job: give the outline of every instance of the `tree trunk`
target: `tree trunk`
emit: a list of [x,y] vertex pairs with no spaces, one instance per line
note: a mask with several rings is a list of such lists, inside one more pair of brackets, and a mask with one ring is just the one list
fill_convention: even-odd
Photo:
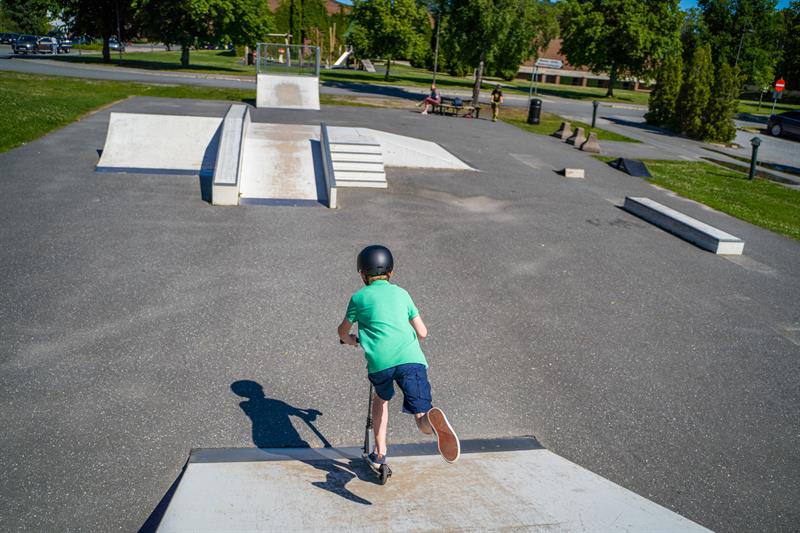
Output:
[[384,80],[389,81],[391,58],[387,58],[386,61],[386,68]]
[[472,99],[472,105],[476,105],[479,101],[481,87],[484,67],[485,52],[481,54],[479,63],[477,68],[475,72],[475,80],[473,88]]
[[617,80],[617,68],[616,64],[612,62],[611,67],[609,73],[610,76],[608,89],[607,90],[606,97],[613,97],[614,86]]
[[104,35],[103,38],[102,59],[104,63],[110,63],[111,59],[110,54],[109,42],[110,36],[108,35]]
[[181,55],[181,66],[185,68],[190,66],[189,65],[189,45],[184,44],[183,46],[182,44]]

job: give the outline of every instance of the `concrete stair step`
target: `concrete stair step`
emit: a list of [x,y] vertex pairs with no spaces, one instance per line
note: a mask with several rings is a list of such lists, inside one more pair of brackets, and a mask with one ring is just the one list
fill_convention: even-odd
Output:
[[337,187],[349,187],[372,188],[386,188],[389,186],[385,180],[381,181],[348,180],[339,180],[337,177]]
[[368,144],[346,143],[337,143],[333,142],[329,144],[332,153],[347,153],[370,154],[382,154],[381,146],[378,144]]
[[337,184],[338,184],[340,180],[353,181],[386,181],[386,172],[369,172],[355,171],[335,170],[334,173]]
[[383,163],[367,162],[336,161],[335,161],[333,163],[333,168],[335,172],[342,171],[354,171],[358,172],[381,173],[385,172]]
[[376,163],[384,164],[382,154],[378,153],[377,154],[371,153],[360,153],[339,152],[330,154],[334,163],[339,162],[353,162]]

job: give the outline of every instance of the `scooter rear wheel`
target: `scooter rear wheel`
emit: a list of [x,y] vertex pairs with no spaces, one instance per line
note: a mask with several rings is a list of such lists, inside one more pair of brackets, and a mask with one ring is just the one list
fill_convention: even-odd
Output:
[[381,485],[385,485],[392,474],[392,472],[388,465],[385,464],[380,467],[378,474],[379,476],[379,482]]

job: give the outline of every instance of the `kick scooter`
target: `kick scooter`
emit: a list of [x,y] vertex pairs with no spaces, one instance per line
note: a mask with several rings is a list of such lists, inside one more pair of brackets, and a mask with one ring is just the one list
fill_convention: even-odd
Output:
[[[385,485],[392,474],[392,472],[388,464],[380,465],[377,469],[373,464],[368,457],[371,451],[371,447],[370,443],[373,426],[372,407],[374,388],[370,381],[368,406],[363,448],[362,453],[362,457],[371,470],[378,476],[378,481],[380,485]],[[340,339],[340,345],[344,343]]]
[[362,453],[362,457],[373,472],[378,476],[379,485],[385,485],[392,473],[392,472],[388,464],[380,465],[377,469],[368,458],[371,449],[370,442],[370,437],[373,428],[372,409],[373,394],[374,390],[372,383],[370,383],[369,393],[368,410],[365,432],[364,445]]

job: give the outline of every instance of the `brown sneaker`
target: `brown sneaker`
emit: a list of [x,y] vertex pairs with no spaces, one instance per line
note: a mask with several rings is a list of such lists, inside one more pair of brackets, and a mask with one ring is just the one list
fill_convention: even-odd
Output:
[[446,462],[453,463],[460,457],[460,443],[458,438],[442,410],[438,408],[434,407],[427,413],[428,419],[437,437],[439,451]]

